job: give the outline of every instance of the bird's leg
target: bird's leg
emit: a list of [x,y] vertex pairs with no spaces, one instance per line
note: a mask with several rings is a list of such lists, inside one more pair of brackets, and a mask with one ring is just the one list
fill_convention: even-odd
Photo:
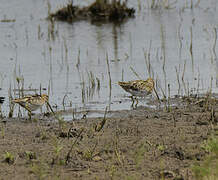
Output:
[[25,108],[28,112],[29,120],[31,120],[31,116],[32,114],[31,110],[28,105],[28,103],[25,107]]
[[136,102],[135,107],[136,108],[138,104],[138,99],[139,98],[135,97]]
[[134,108],[134,97],[132,95],[131,98],[132,102],[131,107]]
[[28,111],[29,120],[31,120],[31,115],[32,115],[31,111]]

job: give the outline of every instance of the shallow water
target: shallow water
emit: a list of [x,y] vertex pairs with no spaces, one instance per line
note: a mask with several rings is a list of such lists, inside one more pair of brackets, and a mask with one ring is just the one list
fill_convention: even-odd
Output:
[[[170,84],[170,95],[207,92],[212,86],[212,92],[217,92],[217,76],[217,61],[216,57],[217,47],[216,37],[218,20],[217,4],[216,0],[211,0],[206,2],[200,1],[199,5],[191,10],[189,5],[184,2],[176,3],[172,9],[161,8],[153,9],[149,8],[148,2],[129,0],[129,7],[136,7],[136,17],[128,20],[122,24],[102,23],[94,23],[83,21],[71,23],[59,22],[54,23],[53,33],[51,33],[52,25],[46,18],[48,14],[48,8],[47,1],[39,0],[31,0],[11,1],[2,0],[0,11],[0,20],[16,20],[12,22],[0,22],[0,96],[5,96],[6,100],[2,107],[3,113],[7,117],[9,106],[8,93],[10,86],[12,90],[17,88],[17,77],[24,78],[24,89],[35,89],[44,88],[43,92],[50,93],[50,104],[56,106],[56,110],[70,109],[74,108],[80,111],[88,110],[93,111],[89,116],[102,116],[106,106],[110,106],[110,110],[131,109],[131,102],[127,94],[117,85],[117,81],[138,79],[133,70],[144,80],[149,76],[147,63],[150,56],[151,76],[157,80],[157,89],[160,96],[164,94],[168,95],[168,84]],[[64,5],[64,1],[50,0],[52,12]],[[107,61],[108,57],[112,86],[110,91]],[[141,100],[139,104],[145,106],[153,97],[149,97],[145,100]],[[86,2],[73,1],[77,4],[84,5],[90,2]],[[70,119],[72,114],[68,114],[65,118]],[[141,2],[141,11],[139,7],[139,2]],[[62,100],[65,96],[64,106]],[[198,2],[193,0],[193,5]],[[91,79],[95,82],[92,86]]]

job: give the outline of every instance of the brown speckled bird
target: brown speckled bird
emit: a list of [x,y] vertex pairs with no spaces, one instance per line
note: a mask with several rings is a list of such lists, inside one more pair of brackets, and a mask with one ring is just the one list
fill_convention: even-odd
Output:
[[132,96],[131,95],[132,101],[133,101],[132,106],[134,105],[134,98],[132,97],[135,97],[136,101],[136,105],[134,106],[137,106],[138,102],[137,96],[141,97],[145,97],[150,94],[151,94],[154,89],[154,84],[155,86],[154,80],[151,78],[146,79],[148,80],[136,80],[125,82],[118,82],[118,83],[125,91],[129,92]]
[[33,95],[25,96],[25,97],[12,100],[12,102],[16,103],[23,107],[24,108],[28,111],[28,114],[31,120],[31,115],[32,111],[35,111],[41,107],[46,103],[48,104],[48,97],[49,99],[48,95],[44,94],[40,95]]

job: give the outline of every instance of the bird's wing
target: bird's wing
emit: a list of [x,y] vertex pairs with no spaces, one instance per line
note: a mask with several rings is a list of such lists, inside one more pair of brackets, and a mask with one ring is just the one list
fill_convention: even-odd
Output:
[[147,86],[146,88],[147,84],[145,82],[147,81],[141,80],[136,80],[134,81],[130,81],[130,89],[137,91],[143,90],[147,90]]
[[136,87],[132,82],[133,81],[130,81],[126,82],[118,82],[118,83],[123,89],[128,91],[129,90],[137,90]]

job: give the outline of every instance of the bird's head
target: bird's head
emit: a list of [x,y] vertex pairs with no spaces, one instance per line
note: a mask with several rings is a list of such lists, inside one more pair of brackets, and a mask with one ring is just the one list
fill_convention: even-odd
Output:
[[154,80],[152,78],[148,78],[146,81],[150,84],[150,86],[154,88],[155,84]]
[[47,102],[48,102],[49,98],[50,97],[46,94],[42,94],[41,96],[44,101]]

